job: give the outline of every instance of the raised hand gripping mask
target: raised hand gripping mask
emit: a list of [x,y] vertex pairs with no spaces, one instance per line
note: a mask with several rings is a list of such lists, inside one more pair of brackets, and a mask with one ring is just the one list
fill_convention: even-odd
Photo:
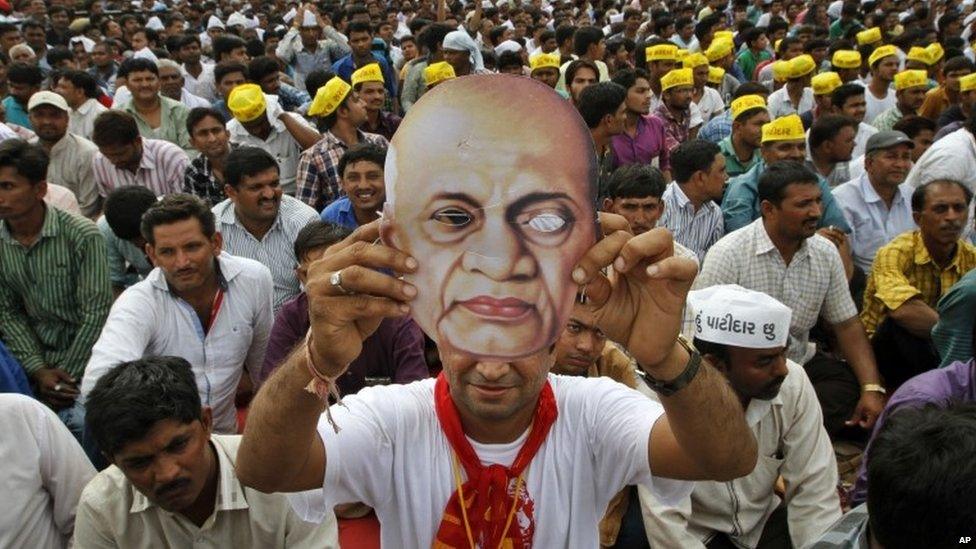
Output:
[[391,142],[385,168],[386,200],[381,231],[385,243],[417,258],[420,269],[405,279],[417,286],[419,294],[412,304],[414,319],[441,349],[468,355],[478,360],[512,360],[547,351],[567,322],[578,288],[571,278],[572,269],[596,240],[596,162],[591,134],[571,103],[533,79],[504,75],[472,75],[448,81],[425,94],[409,111]]

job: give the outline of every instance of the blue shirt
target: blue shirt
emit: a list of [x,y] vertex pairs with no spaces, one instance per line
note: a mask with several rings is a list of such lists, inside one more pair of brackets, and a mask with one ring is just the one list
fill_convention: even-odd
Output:
[[714,117],[704,124],[698,134],[698,138],[717,144],[724,139],[732,134],[732,123],[730,110],[726,110],[725,112]]
[[852,229],[849,235],[854,263],[867,274],[871,272],[874,257],[878,250],[903,232],[914,230],[916,226],[912,214],[911,203],[912,187],[906,183],[901,183],[889,209],[871,184],[867,173],[862,173],[860,177],[840,185],[833,189],[832,193]]
[[29,120],[27,110],[12,96],[8,96],[2,100],[6,111],[6,121],[32,130],[32,126]]
[[322,212],[320,217],[323,222],[327,222],[335,224],[351,229],[356,229],[359,225],[354,213],[349,197],[343,197],[328,205]]
[[[384,79],[384,85],[390,99],[397,97],[397,77],[392,70],[390,66],[382,55],[375,52],[370,52],[381,68]],[[335,74],[348,82],[351,82],[351,75],[357,68],[352,58],[352,54],[348,54],[337,61],[333,64],[332,69]]]
[[[761,161],[747,172],[730,180],[722,201],[722,209],[724,216],[724,223],[726,234],[730,233],[751,223],[761,217],[760,204],[758,193],[758,180],[765,168],[765,163]],[[822,213],[818,227],[824,227],[833,226],[845,233],[851,233],[850,228],[844,217],[843,213],[835,200],[825,179],[818,175],[818,181],[822,194]]]

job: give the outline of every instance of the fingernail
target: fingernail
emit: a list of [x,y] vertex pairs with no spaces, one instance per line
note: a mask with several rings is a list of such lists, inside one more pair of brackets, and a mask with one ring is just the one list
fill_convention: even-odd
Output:
[[414,297],[417,293],[417,288],[412,285],[408,284],[404,284],[403,289],[403,293],[408,296],[410,297]]
[[578,267],[572,272],[572,278],[577,284],[581,284],[585,283],[585,272],[582,268]]
[[407,267],[408,268],[412,270],[417,268],[418,264],[416,260],[412,257],[408,257],[405,262],[405,263]]
[[405,314],[410,312],[410,308],[408,305],[404,304],[400,304],[399,306],[399,310],[403,313]]
[[617,257],[613,264],[614,268],[614,269],[618,271],[623,272],[626,266],[626,264],[623,258],[621,257]]
[[655,264],[651,264],[653,265],[649,265],[646,269],[646,272],[649,277],[655,277],[659,274],[660,270],[660,268]]

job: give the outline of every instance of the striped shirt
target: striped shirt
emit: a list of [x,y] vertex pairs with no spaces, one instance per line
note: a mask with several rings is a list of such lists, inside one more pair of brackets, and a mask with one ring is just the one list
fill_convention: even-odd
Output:
[[95,180],[92,165],[93,159],[98,152],[97,146],[86,138],[67,132],[50,150],[50,160],[47,173],[47,182],[63,186],[73,192],[84,216],[95,219],[101,212],[101,200]]
[[6,223],[0,223],[0,327],[5,343],[27,372],[31,373],[45,367],[61,368],[71,375],[80,378],[107,316],[113,299],[109,276],[105,244],[101,234],[92,221],[47,206],[39,238],[29,247],[24,247],[10,234]]
[[319,218],[318,213],[310,207],[298,200],[286,195],[282,195],[277,218],[271,228],[259,242],[237,219],[233,201],[227,199],[216,205],[212,210],[216,218],[218,231],[223,235],[223,250],[232,255],[256,260],[270,269],[274,285],[274,309],[276,313],[283,303],[301,292],[299,282],[294,271],[298,263],[294,253],[294,242],[299,231],[309,223]]
[[[296,197],[319,211],[342,195],[339,179],[338,162],[350,146],[338,138],[330,130],[323,133],[322,139],[313,146],[302,153],[299,159],[296,181],[297,187]],[[366,142],[386,147],[389,142],[382,136],[357,130],[359,143]]]
[[189,159],[184,151],[177,146],[166,141],[142,138],[142,154],[139,166],[135,172],[117,168],[101,153],[96,154],[93,163],[96,184],[102,197],[106,196],[115,188],[133,185],[140,185],[153,191],[157,197],[181,192],[186,167],[189,163]]
[[696,212],[694,206],[676,182],[671,182],[661,198],[665,205],[663,214],[658,222],[658,226],[665,227],[671,231],[674,236],[674,240],[692,250],[701,262],[704,258],[707,250],[724,235],[724,225],[722,212],[719,206],[713,201],[706,201]]

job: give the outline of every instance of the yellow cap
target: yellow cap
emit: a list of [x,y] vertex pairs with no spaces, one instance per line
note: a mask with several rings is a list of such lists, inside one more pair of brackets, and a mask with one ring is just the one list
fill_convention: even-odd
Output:
[[773,79],[778,82],[785,82],[789,78],[790,70],[790,61],[778,60],[772,63]]
[[723,39],[722,40],[714,39],[707,49],[705,55],[709,62],[713,62],[717,60],[732,54],[734,49],[734,45],[732,41]]
[[911,47],[906,57],[906,60],[911,61],[916,61],[924,63],[926,65],[931,65],[932,63],[929,51],[925,48],[914,46],[916,47]]
[[693,86],[693,70],[686,68],[671,70],[661,78],[661,82],[662,92],[675,87],[688,86]]
[[921,70],[905,70],[896,74],[894,78],[895,90],[902,90],[914,87],[928,87],[928,76],[927,71]]
[[773,51],[778,53],[780,45],[782,43],[782,39],[778,39],[774,42],[774,46]]
[[731,103],[731,114],[733,122],[742,114],[748,111],[761,108],[766,110],[767,104],[764,98],[759,95],[745,95],[735,99]]
[[976,90],[976,72],[959,78],[960,92],[964,92]]
[[898,55],[898,48],[893,45],[883,45],[874,50],[869,57],[869,67],[874,67],[875,63],[886,57]]
[[342,103],[345,100],[352,88],[347,82],[336,76],[318,89],[312,102],[307,112],[307,116],[327,116],[333,113]]
[[856,33],[856,39],[859,46],[867,45],[876,43],[882,41],[882,34],[879,27],[875,27]]
[[930,64],[934,64],[938,62],[943,58],[945,53],[942,45],[938,42],[935,42],[926,47],[926,49],[929,53],[929,57],[931,62]]
[[234,118],[241,122],[249,122],[256,119],[266,111],[266,102],[264,94],[260,86],[256,84],[242,84],[235,87],[228,96],[227,106]]
[[370,63],[353,72],[351,78],[352,84],[354,87],[365,82],[377,82],[384,83],[385,81],[379,63]]
[[789,79],[793,79],[800,78],[809,74],[816,69],[816,63],[811,55],[804,54],[793,58],[789,62]]
[[723,81],[726,72],[724,68],[714,66],[710,66],[709,69],[708,82],[712,84],[721,84]]
[[722,30],[713,32],[713,41],[718,40],[726,40],[730,42],[734,42],[734,32],[730,30]]
[[677,59],[678,46],[673,44],[658,44],[660,45],[648,46],[645,50],[645,61],[676,61]]
[[554,68],[558,70],[560,67],[561,56],[557,53],[549,54],[541,53],[530,58],[530,67],[532,72],[533,72],[539,69],[548,68]]
[[824,72],[814,76],[811,81],[811,86],[815,95],[825,95],[830,94],[836,89],[842,85],[843,83],[837,72]]
[[453,67],[449,63],[441,61],[428,66],[424,70],[424,79],[427,86],[439,83],[446,80],[452,79],[456,77]]
[[860,52],[853,50],[836,50],[832,57],[832,65],[837,68],[844,69],[860,69],[862,62],[862,60]]
[[683,68],[689,68],[693,69],[700,66],[704,65],[708,65],[708,59],[704,54],[700,53],[694,53],[690,54],[683,58]]
[[676,61],[680,62],[684,60],[683,59],[689,55],[689,50],[679,48],[676,53]]
[[800,116],[796,114],[792,114],[775,119],[767,124],[763,125],[761,141],[763,143],[775,141],[784,141],[801,140],[805,139],[805,134]]

